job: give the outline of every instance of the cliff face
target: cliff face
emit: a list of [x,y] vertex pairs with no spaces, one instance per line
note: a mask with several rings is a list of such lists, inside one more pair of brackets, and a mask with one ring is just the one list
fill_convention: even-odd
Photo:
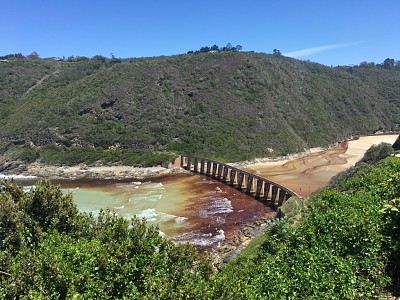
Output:
[[193,154],[229,161],[297,152],[309,147],[327,145],[356,134],[365,134],[380,130],[396,130],[400,122],[400,71],[377,68],[345,67],[333,68],[274,55],[251,53],[205,53],[146,59],[104,60],[92,59],[75,62],[57,62],[49,60],[11,62],[0,65],[0,128],[0,153],[16,155],[19,149],[40,149],[49,145],[60,145],[69,151],[84,147],[96,149],[130,149]]

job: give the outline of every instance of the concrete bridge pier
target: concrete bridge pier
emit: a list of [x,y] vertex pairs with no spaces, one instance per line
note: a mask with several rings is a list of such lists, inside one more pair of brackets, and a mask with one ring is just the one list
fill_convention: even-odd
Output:
[[203,159],[201,159],[200,172],[200,174],[204,174],[205,164],[205,160]]
[[260,200],[260,196],[263,183],[264,183],[262,179],[257,179],[257,183],[256,190],[255,198],[258,200]]
[[298,196],[296,193],[287,188],[267,179],[226,164],[208,159],[185,155],[182,155],[180,165],[190,171],[211,177],[224,183],[236,188],[236,189],[254,197],[256,199],[261,201],[267,205],[273,207],[281,206],[286,200],[292,196]]
[[230,184],[228,185],[233,186],[234,186],[236,174],[236,171],[238,170],[232,169],[230,171]]
[[241,191],[242,190],[242,186],[244,178],[244,173],[240,172],[238,175],[237,186],[237,190]]
[[253,176],[249,175],[248,175],[247,179],[246,190],[246,194],[250,194],[252,189],[253,180]]
[[216,178],[217,169],[218,165],[216,162],[213,162],[212,167],[212,172],[211,176],[212,178]]

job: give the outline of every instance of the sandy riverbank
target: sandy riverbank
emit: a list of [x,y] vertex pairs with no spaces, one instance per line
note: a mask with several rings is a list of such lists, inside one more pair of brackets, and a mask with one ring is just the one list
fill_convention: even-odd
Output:
[[327,185],[330,179],[338,173],[352,166],[363,157],[364,153],[373,145],[384,142],[393,144],[397,138],[398,134],[387,134],[383,135],[364,136],[359,138],[344,142],[332,148],[326,149],[313,149],[307,153],[297,156],[279,161],[258,161],[243,166],[242,168],[250,172],[258,174],[269,179],[285,186],[291,189],[302,196],[307,196],[319,188]]

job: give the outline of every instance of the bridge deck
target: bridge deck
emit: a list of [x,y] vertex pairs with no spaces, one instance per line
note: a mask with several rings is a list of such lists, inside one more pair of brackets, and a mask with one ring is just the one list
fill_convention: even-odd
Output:
[[197,173],[202,174],[220,181],[233,187],[240,191],[252,196],[256,199],[261,201],[267,205],[273,207],[279,207],[285,201],[292,196],[299,197],[296,193],[285,187],[279,184],[262,177],[223,163],[209,159],[186,155],[181,155],[181,166],[187,170]]

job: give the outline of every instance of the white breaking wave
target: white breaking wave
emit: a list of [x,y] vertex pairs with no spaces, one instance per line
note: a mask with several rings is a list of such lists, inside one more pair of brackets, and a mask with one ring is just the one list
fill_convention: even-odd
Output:
[[156,221],[157,213],[155,209],[154,208],[150,208],[142,211],[138,214],[137,213],[137,217],[142,218],[144,218],[149,221]]
[[175,220],[175,222],[179,224],[184,222],[189,218],[185,217],[176,217]]
[[128,201],[134,203],[147,202],[147,201],[151,202],[155,202],[159,201],[162,197],[162,195],[160,194],[154,194],[148,193],[150,194],[142,195],[134,195],[128,199]]
[[112,208],[118,210],[124,209],[125,206],[123,205],[122,206],[118,206]]
[[233,212],[233,208],[230,200],[224,197],[222,198],[216,198],[211,201],[207,206],[200,211],[200,216],[205,217],[212,215],[220,214],[224,214]]

